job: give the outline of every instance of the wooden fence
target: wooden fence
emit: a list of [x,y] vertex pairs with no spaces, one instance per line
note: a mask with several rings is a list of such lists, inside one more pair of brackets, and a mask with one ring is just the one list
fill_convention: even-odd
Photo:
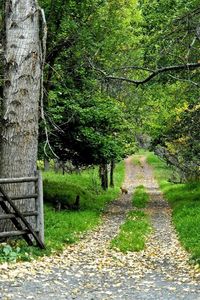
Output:
[[[37,175],[34,177],[10,178],[0,179],[0,206],[3,212],[0,216],[0,221],[8,219],[12,222],[16,230],[0,232],[0,238],[4,238],[18,236],[22,236],[26,240],[29,245],[33,245],[33,237],[40,248],[45,248],[44,243],[44,228],[43,205],[43,188],[41,172],[37,172]],[[11,196],[8,196],[3,187],[3,185],[9,184],[24,183],[28,182],[33,182],[35,186],[35,193],[31,194]],[[35,211],[21,212],[15,204],[16,200],[23,200],[27,201],[31,199],[35,199]],[[33,215],[35,218],[36,224],[35,228],[27,221],[26,217],[32,217]]]

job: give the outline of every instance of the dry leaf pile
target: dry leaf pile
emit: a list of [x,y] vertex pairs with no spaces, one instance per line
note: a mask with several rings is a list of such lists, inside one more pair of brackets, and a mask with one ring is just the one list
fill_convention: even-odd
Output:
[[[153,177],[152,169],[142,157],[141,165],[133,166],[129,157],[126,161],[126,179],[124,185],[129,190],[129,194],[122,196],[108,207],[103,219],[103,224],[85,237],[77,244],[69,246],[61,254],[28,263],[18,263],[14,265],[0,264],[0,300],[12,299],[16,300],[23,299],[45,300],[58,299],[100,300],[113,299],[133,300],[142,299],[154,300],[159,299],[177,299],[196,300],[200,299],[200,277],[199,270],[188,265],[188,254],[181,248],[171,222],[171,212],[160,191]],[[123,254],[110,248],[110,241],[118,232],[120,226],[124,221],[127,212],[132,209],[131,202],[131,193],[135,187],[142,184],[145,186],[150,195],[151,200],[146,210],[151,216],[153,230],[147,241],[145,251]]]

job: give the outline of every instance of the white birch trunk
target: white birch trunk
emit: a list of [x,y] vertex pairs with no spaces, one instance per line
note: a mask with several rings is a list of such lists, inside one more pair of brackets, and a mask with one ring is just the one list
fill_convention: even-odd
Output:
[[[42,64],[41,57],[41,49],[39,31],[39,12],[36,0],[6,0],[5,26],[6,30],[5,37],[5,72],[4,76],[5,80],[3,105],[2,110],[2,122],[3,127],[1,133],[1,147],[0,176],[1,178],[34,176],[36,168],[38,141],[38,115],[41,86]],[[19,188],[19,184],[13,185],[6,188],[10,195],[23,194],[28,191],[33,193],[33,184],[23,184]],[[34,201],[20,201],[19,206],[23,211],[34,210]]]

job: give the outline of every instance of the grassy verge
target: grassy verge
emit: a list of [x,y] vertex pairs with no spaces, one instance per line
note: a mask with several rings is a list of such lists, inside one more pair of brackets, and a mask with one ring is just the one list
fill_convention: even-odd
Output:
[[[147,214],[142,211],[131,211],[128,215],[125,223],[121,226],[119,234],[112,240],[111,245],[112,248],[119,250],[122,252],[133,251],[139,251],[144,249],[145,245],[146,236],[150,231],[150,222]],[[138,208],[144,208],[146,205],[149,198],[143,186],[137,187],[132,199],[133,205]]]
[[155,171],[155,175],[158,181],[166,199],[168,200],[173,210],[172,216],[174,224],[179,236],[181,242],[187,251],[191,253],[192,261],[200,263],[200,183],[196,183],[174,184],[167,181],[171,172],[169,168],[157,157],[150,153],[147,159],[150,164],[154,167]]
[[139,186],[138,186],[135,191],[133,195],[132,200],[133,206],[137,207],[138,208],[145,208],[146,205],[149,199],[149,195],[145,192],[145,189],[143,185]]
[[[45,250],[41,250],[35,247],[29,247],[22,241],[12,241],[8,244],[0,244],[0,262],[7,261],[26,260],[30,260],[34,257],[46,255],[62,250],[66,244],[70,244],[79,240],[82,235],[93,228],[100,223],[102,213],[107,203],[115,199],[118,195],[120,191],[119,189],[124,179],[125,168],[123,161],[116,166],[115,175],[115,188],[110,188],[106,191],[103,191],[100,187],[100,183],[98,179],[98,169],[92,169],[84,171],[80,174],[63,175],[50,172],[46,172],[43,174],[44,182],[45,216],[45,240],[46,248]],[[74,203],[77,195],[80,195],[80,211],[66,211],[68,210],[55,211],[53,203],[57,200],[61,201],[63,203]]]
[[148,218],[146,214],[142,211],[131,211],[128,215],[126,222],[122,225],[120,229],[120,233],[113,239],[111,243],[111,247],[125,253],[128,251],[139,251],[144,249],[145,245],[145,240],[147,235],[150,231],[150,227]]

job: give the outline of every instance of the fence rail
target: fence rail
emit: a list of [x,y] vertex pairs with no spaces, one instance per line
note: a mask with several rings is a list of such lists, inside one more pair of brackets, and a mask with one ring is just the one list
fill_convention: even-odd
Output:
[[[16,196],[10,197],[10,199],[15,201],[16,200],[30,199],[35,198],[35,200],[38,196],[38,194],[32,194],[28,195]],[[0,199],[0,201],[5,201],[2,199]]]
[[[14,218],[18,218],[17,214],[16,213],[12,213],[10,214],[1,214],[0,216],[0,220],[2,220]],[[37,211],[31,212],[32,211],[28,212],[22,213],[24,217],[37,216],[38,216],[38,212]]]
[[12,178],[1,178],[0,180],[0,184],[16,183],[31,182],[36,182],[38,180],[38,176],[34,176],[36,177],[28,177]]

